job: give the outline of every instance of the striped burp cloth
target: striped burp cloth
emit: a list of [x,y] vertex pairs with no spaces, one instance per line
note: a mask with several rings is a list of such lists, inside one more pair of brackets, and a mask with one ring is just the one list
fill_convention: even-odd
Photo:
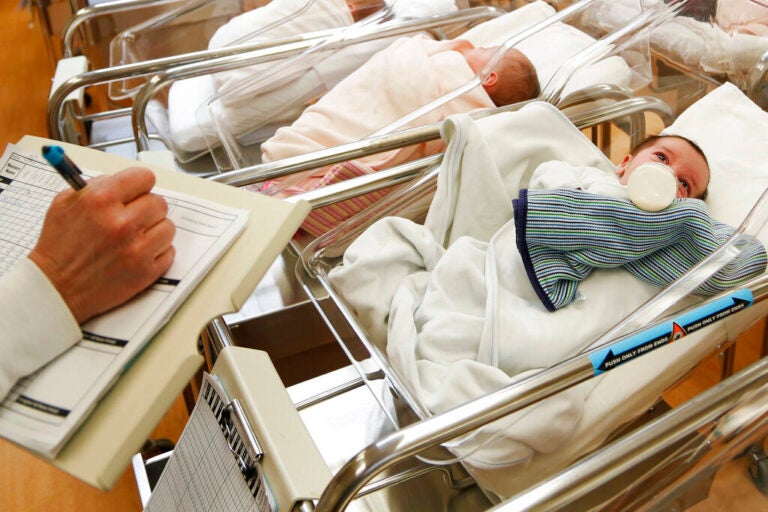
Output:
[[[641,280],[662,287],[668,285],[724,243],[735,232],[734,228],[710,218],[704,202],[693,199],[678,199],[666,209],[658,212],[649,212],[638,209],[630,201],[573,190],[521,190],[519,198],[513,201],[517,246],[522,256],[528,276],[537,294],[548,310],[555,311],[574,300],[579,282],[587,277],[594,268],[623,267]],[[760,242],[750,237],[747,248],[739,257],[730,262],[696,290],[697,293],[710,295],[732,288],[763,272],[766,267],[766,250]]]

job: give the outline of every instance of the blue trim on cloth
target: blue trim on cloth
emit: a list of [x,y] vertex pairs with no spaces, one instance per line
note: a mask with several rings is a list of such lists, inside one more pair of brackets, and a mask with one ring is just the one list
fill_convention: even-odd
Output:
[[548,311],[553,312],[557,310],[555,304],[550,300],[549,296],[540,283],[537,276],[532,258],[528,250],[528,246],[526,242],[526,234],[528,203],[528,189],[521,189],[518,198],[512,200],[513,208],[513,216],[515,224],[516,236],[516,245],[521,256],[525,270],[529,280],[542,303]]

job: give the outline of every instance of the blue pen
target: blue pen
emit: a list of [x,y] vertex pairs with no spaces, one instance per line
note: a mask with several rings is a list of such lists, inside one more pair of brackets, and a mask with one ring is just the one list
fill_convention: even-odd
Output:
[[74,190],[79,190],[86,186],[86,182],[82,177],[82,173],[78,166],[65,154],[63,148],[59,146],[51,146],[47,145],[42,147],[42,153],[44,157],[59,173]]

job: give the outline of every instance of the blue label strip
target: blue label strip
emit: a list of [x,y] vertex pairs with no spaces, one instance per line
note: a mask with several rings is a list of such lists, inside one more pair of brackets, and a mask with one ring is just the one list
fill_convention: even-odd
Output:
[[589,355],[593,368],[594,375],[599,375],[660,347],[668,344],[724,318],[745,309],[753,304],[754,300],[751,290],[747,289],[741,289],[671,320],[639,333]]

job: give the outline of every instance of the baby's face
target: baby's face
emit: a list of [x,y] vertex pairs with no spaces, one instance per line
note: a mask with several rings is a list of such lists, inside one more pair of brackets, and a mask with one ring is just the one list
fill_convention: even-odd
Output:
[[498,47],[485,47],[473,48],[464,54],[470,68],[477,74],[479,74],[495,53]]
[[706,191],[709,181],[709,169],[706,161],[688,142],[682,139],[673,137],[665,137],[653,141],[647,146],[638,151],[634,157],[628,155],[619,167],[620,182],[626,185],[631,174],[641,163],[654,162],[663,163],[671,168],[675,174],[678,181],[677,198],[694,198],[699,197]]

